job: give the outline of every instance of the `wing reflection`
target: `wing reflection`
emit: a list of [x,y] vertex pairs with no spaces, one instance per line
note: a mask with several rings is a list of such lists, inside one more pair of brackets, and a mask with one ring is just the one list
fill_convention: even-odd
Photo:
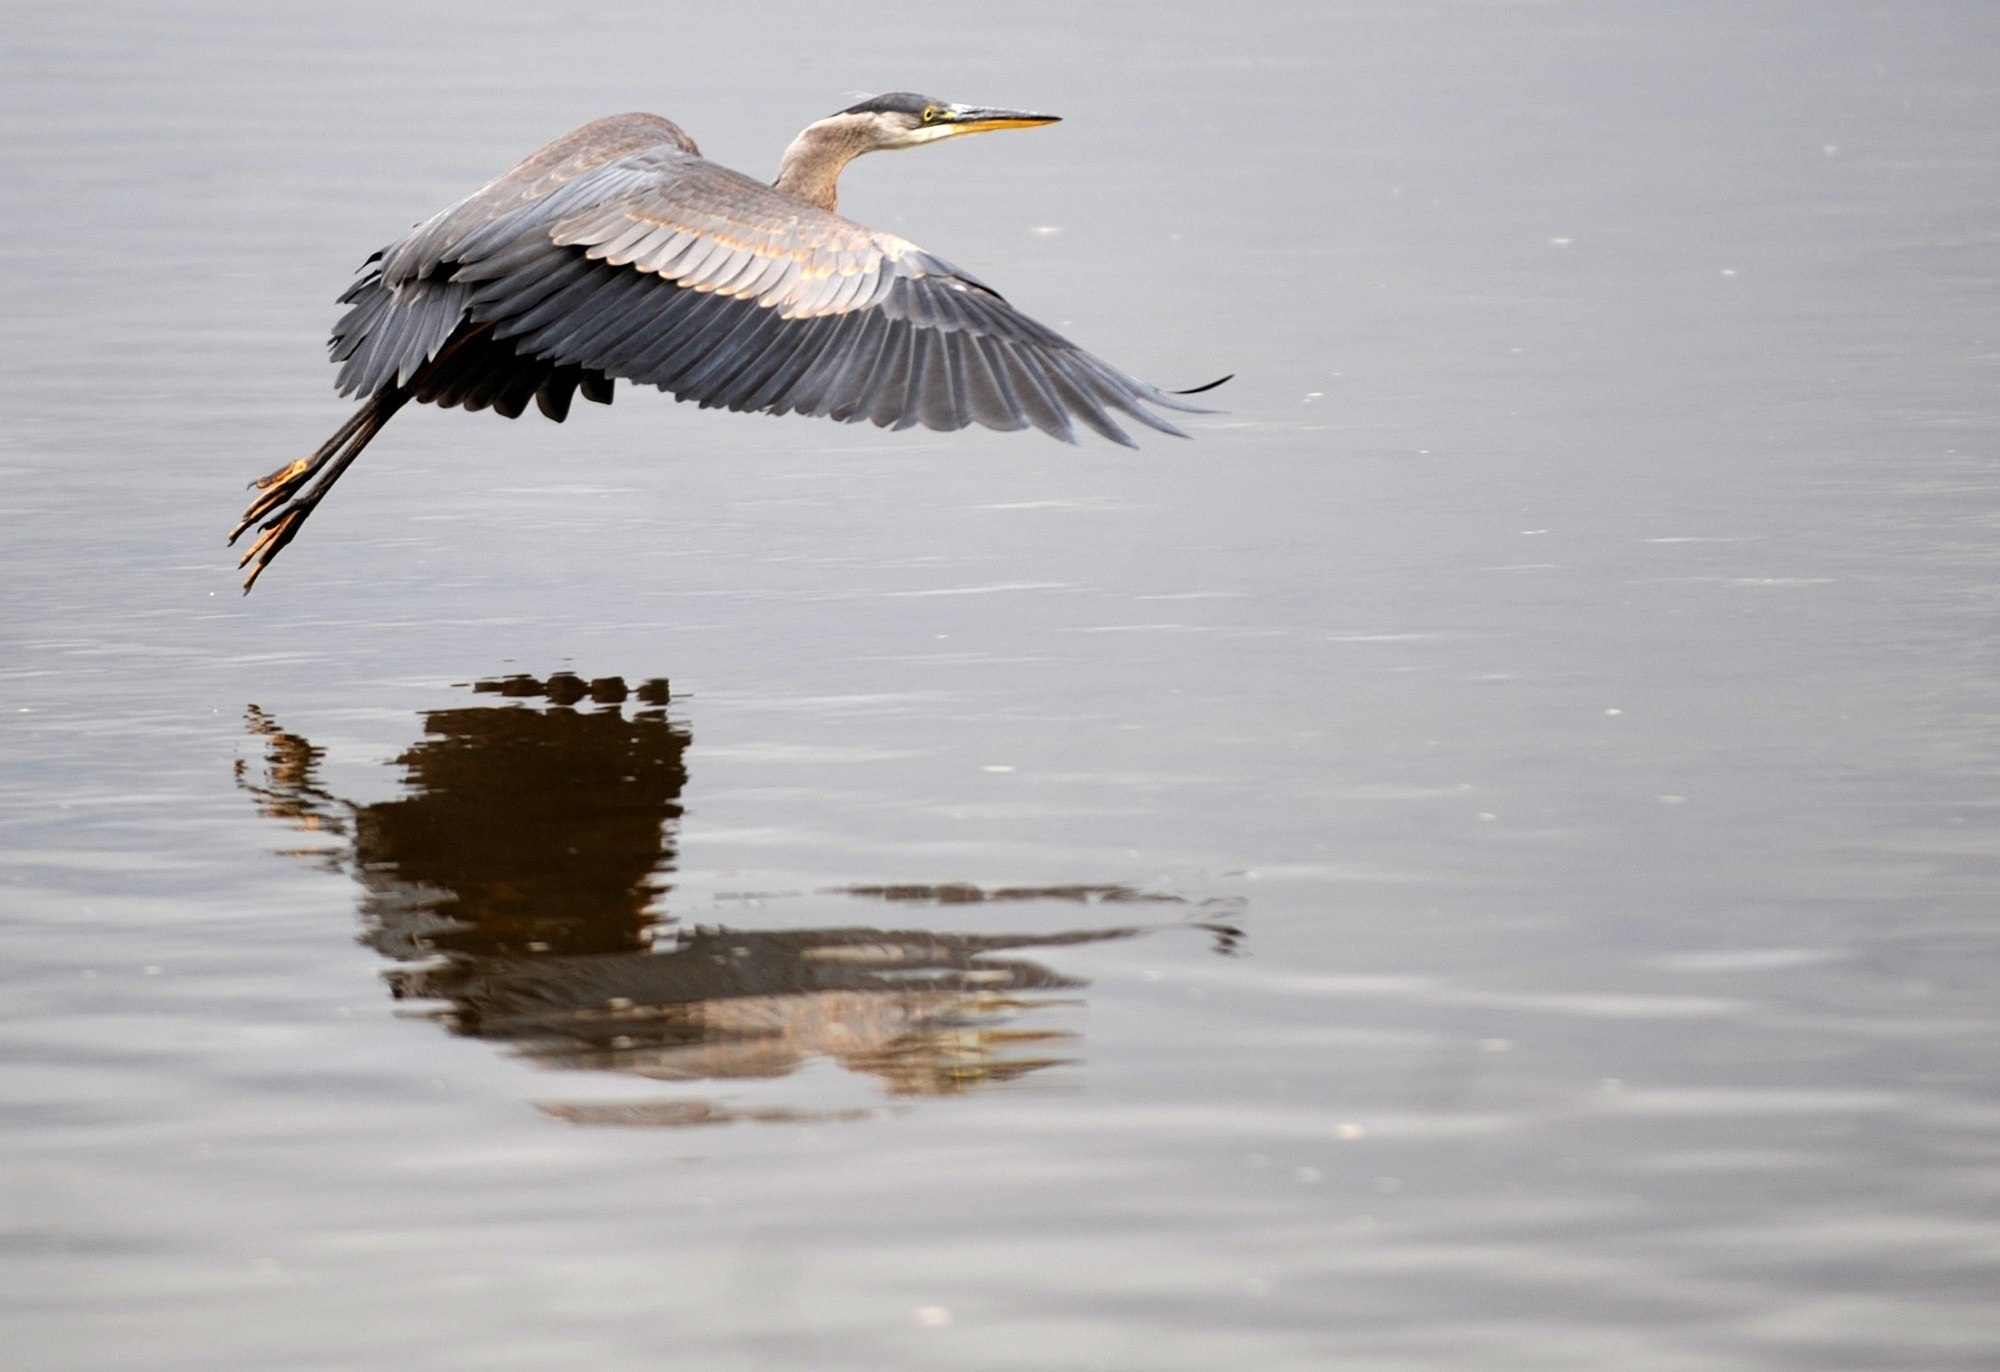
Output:
[[[387,976],[397,998],[435,1003],[425,1012],[459,1034],[500,1042],[534,1063],[678,1082],[783,1078],[816,1059],[868,1076],[889,1097],[937,1096],[1020,1077],[1066,1061],[1070,1033],[1019,1023],[1085,985],[1019,953],[1144,933],[1131,925],[1045,934],[980,934],[858,927],[665,929],[660,907],[675,860],[689,732],[667,716],[668,685],[558,675],[542,681],[520,675],[474,685],[499,701],[426,713],[422,739],[397,758],[405,794],[365,806],[340,799],[319,780],[323,751],[252,705],[247,724],[265,748],[261,771],[239,761],[236,778],[266,816],[336,843],[292,851],[354,876],[366,942],[398,965]],[[848,887],[825,895],[903,907],[1055,900],[1089,905],[1186,902],[1112,885],[992,889],[955,885]],[[730,1109],[711,1100],[544,1104],[550,1114],[584,1123],[687,1124],[736,1119],[832,1118],[857,1113],[777,1107]],[[1225,950],[1237,931],[1205,923]]]

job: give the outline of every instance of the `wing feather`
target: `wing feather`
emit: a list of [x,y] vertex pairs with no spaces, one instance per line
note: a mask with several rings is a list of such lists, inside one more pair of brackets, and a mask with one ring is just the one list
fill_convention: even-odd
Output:
[[1136,446],[1128,435],[1106,414],[1097,397],[1065,367],[1058,362],[1048,366],[1048,378],[1059,400],[1067,411],[1101,436],[1114,443],[1128,447]]
[[963,428],[972,421],[972,402],[966,398],[966,375],[958,354],[958,334],[932,334],[930,341],[930,386],[924,390],[924,427],[949,432]]
[[604,261],[610,265],[624,265],[637,255],[638,245],[660,232],[662,226],[643,221],[629,223],[607,241],[591,246],[584,255],[590,258]]
[[712,338],[699,358],[677,376],[673,388],[677,395],[707,404],[727,383],[730,377],[761,350],[760,334],[766,324],[776,325],[781,322],[764,310],[718,310]]
[[640,326],[620,342],[604,351],[598,366],[609,374],[625,376],[636,381],[640,380],[642,360],[661,354],[664,349],[688,341],[682,332],[707,298],[692,292],[676,292],[651,313],[640,313]]
[[677,293],[675,300],[680,318],[677,327],[666,330],[661,340],[630,364],[630,379],[672,390],[675,381],[719,336],[718,323],[725,316],[727,299],[710,294],[684,290]]
[[928,393],[935,365],[934,350],[937,344],[937,334],[925,331],[912,331],[908,367],[898,392],[884,397],[895,415],[888,426],[893,431],[903,431],[924,422]]
[[867,331],[853,344],[853,354],[845,359],[833,359],[820,408],[813,411],[840,422],[856,422],[870,413],[872,404],[867,380],[880,370],[898,334],[891,321],[880,312],[870,311]]
[[743,409],[772,413],[800,412],[810,414],[824,414],[823,404],[806,408],[796,398],[802,383],[821,365],[839,358],[845,345],[843,339],[856,340],[871,326],[866,319],[852,316],[828,316],[809,321],[797,347],[781,357],[754,394],[746,398]]
[[865,415],[879,427],[890,427],[902,418],[906,404],[906,390],[914,364],[913,353],[920,335],[916,330],[906,328],[892,331],[875,372],[859,380]]
[[654,285],[635,273],[606,273],[596,294],[569,314],[548,324],[523,341],[522,350],[530,354],[572,359],[585,350],[598,350],[603,336],[644,320],[645,314],[630,307]]
[[481,320],[506,321],[515,319],[542,302],[551,294],[591,273],[592,264],[578,255],[556,252],[542,244],[540,256],[527,262],[519,272],[492,279],[476,286],[468,303],[471,316]]
[[649,239],[643,253],[635,255],[628,265],[640,272],[656,276],[664,275],[666,267],[700,239],[698,235],[688,230],[663,226],[658,232],[657,240]]
[[976,336],[964,339],[963,353],[969,400],[975,421],[983,426],[998,430],[1016,430],[1027,427],[1029,422],[1003,376],[995,367],[986,347],[987,341]]
[[585,309],[603,292],[617,284],[614,274],[584,269],[567,274],[553,290],[523,312],[494,319],[496,336],[505,338],[534,333],[567,320],[577,312]]
[[769,309],[761,311],[766,321],[760,331],[759,348],[712,397],[715,404],[738,412],[769,407],[771,402],[757,403],[757,397],[769,392],[773,400],[792,391],[800,375],[836,346],[833,337],[854,322],[854,316],[834,317],[800,331]]
[[557,423],[563,423],[569,411],[573,396],[581,380],[581,370],[574,367],[558,368],[538,389],[535,396],[537,405],[544,416]]
[[1024,403],[1024,409],[1031,421],[1046,433],[1073,444],[1077,439],[1068,413],[1046,375],[1046,364],[1041,358],[1008,341],[994,340],[993,344],[1007,360],[1017,391]]

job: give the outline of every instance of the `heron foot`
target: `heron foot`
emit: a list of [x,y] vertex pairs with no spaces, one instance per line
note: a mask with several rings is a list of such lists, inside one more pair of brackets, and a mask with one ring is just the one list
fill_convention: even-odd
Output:
[[228,535],[226,543],[232,546],[248,528],[273,510],[284,504],[306,484],[316,468],[312,458],[300,458],[251,483],[251,488],[259,492],[252,500]]
[[269,474],[250,483],[251,487],[260,491],[267,490],[278,483],[295,477],[310,469],[313,459],[309,457],[297,459]]
[[[316,500],[299,501],[265,521],[258,536],[239,559],[238,568],[250,567],[242,584],[245,595],[251,590],[259,576],[276,556],[295,536],[316,504]],[[239,524],[239,531],[257,516],[253,513],[246,516],[243,526]]]
[[293,461],[251,484],[257,493],[227,538],[231,546],[254,524],[260,531],[237,565],[250,570],[242,585],[246,594],[276,555],[295,537],[308,516],[377,433],[409,398],[407,393],[390,387],[376,394],[356,412],[313,455]]

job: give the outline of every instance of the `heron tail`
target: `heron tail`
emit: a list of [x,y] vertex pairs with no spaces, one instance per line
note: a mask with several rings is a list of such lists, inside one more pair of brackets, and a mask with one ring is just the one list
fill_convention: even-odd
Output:
[[246,595],[272,560],[295,537],[308,516],[367,445],[410,398],[409,393],[394,385],[377,392],[312,455],[296,460],[251,484],[257,493],[227,538],[231,546],[254,524],[260,532],[238,562],[239,569],[249,567],[242,589]]

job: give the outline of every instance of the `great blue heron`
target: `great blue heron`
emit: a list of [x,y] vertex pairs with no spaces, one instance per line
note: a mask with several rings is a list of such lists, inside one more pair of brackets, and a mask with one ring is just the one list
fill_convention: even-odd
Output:
[[664,117],[635,113],[600,119],[563,136],[373,255],[340,301],[350,306],[330,340],[340,393],[367,401],[319,450],[264,477],[229,541],[258,524],[260,532],[241,559],[246,593],[357,456],[401,407],[412,400],[518,417],[532,398],[549,419],[564,420],[575,392],[608,405],[616,377],[655,386],[706,407],[812,415],[889,427],[1036,429],[1074,443],[1073,419],[1116,443],[1132,444],[1113,412],[1170,435],[1181,432],[1145,406],[1200,413],[1200,407],[1115,369],[1019,312],[977,278],[899,237],[867,228],[835,214],[837,176],[854,157],[972,133],[1056,123],[1055,115],[953,104],[906,92],[868,99],[808,126],[789,147],[771,186],[702,158],[692,138]]

